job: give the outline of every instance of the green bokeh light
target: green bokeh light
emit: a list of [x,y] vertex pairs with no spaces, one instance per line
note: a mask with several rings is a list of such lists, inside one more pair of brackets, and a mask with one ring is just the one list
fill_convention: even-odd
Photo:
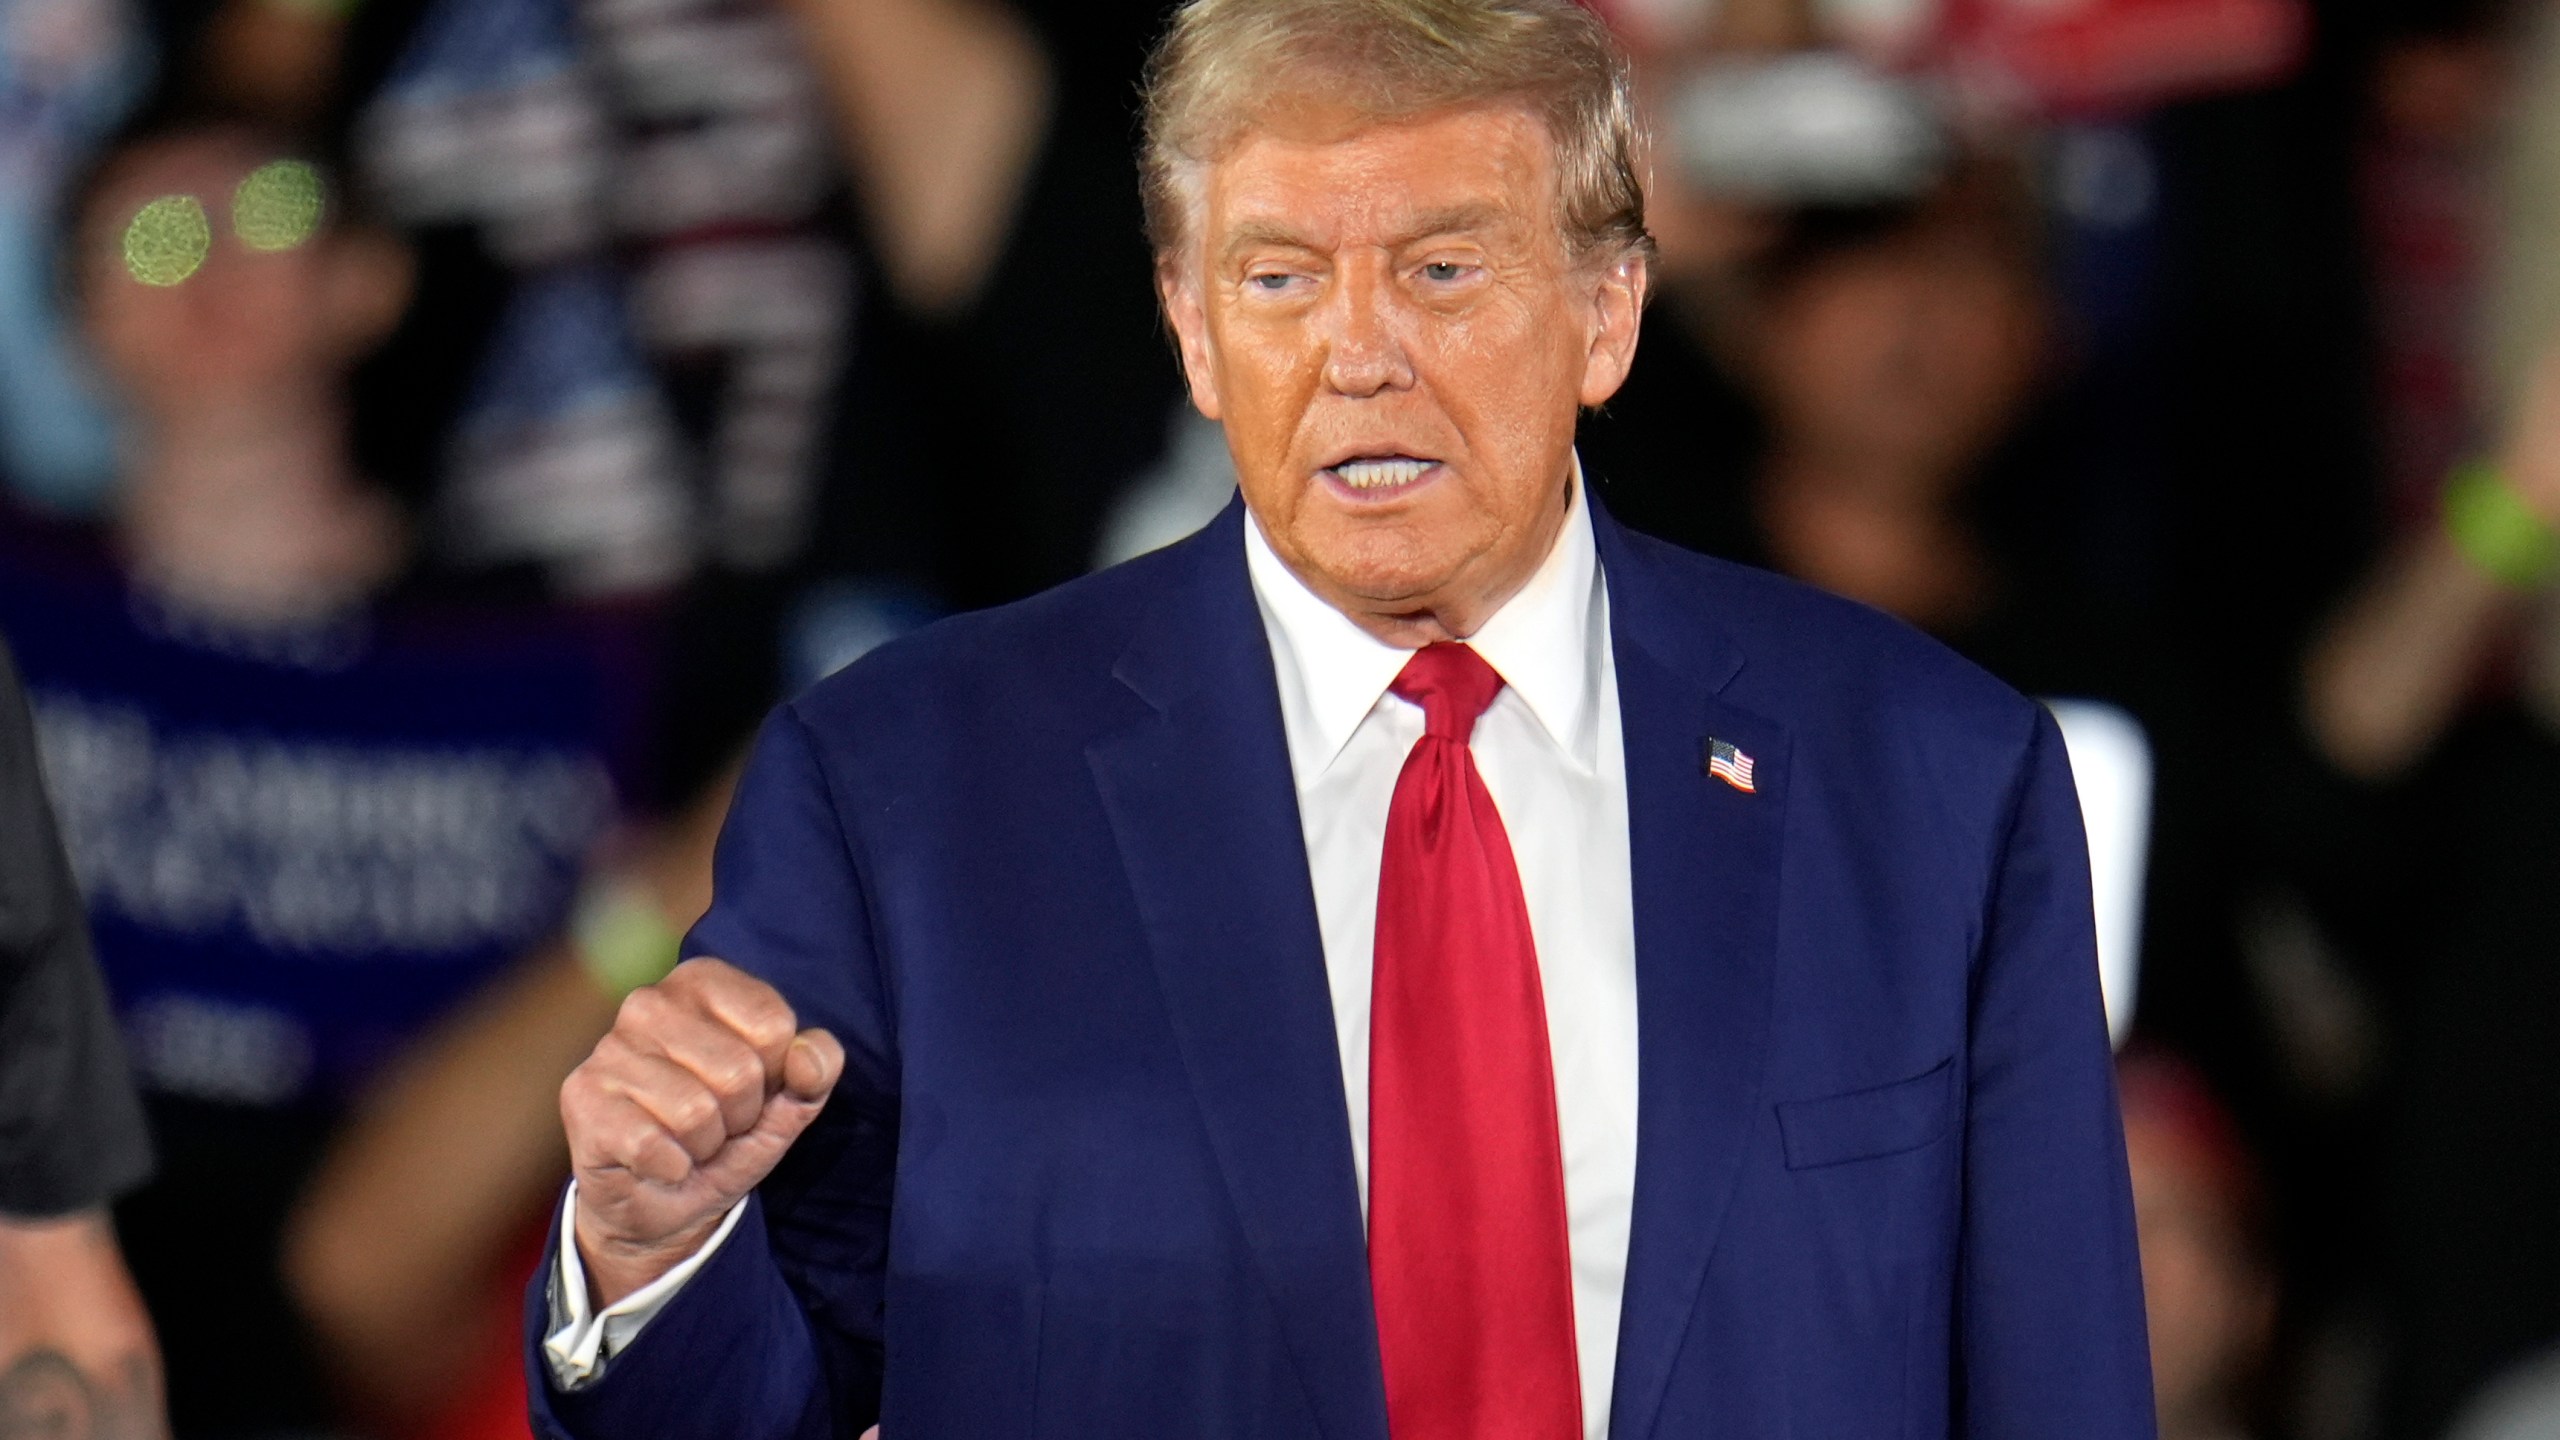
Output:
[[123,256],[129,272],[140,283],[158,287],[172,287],[191,277],[203,264],[211,248],[211,229],[203,205],[193,196],[175,195],[156,199],[143,206],[126,229],[123,239]]
[[324,187],[316,169],[304,161],[285,159],[265,163],[242,180],[232,200],[233,229],[241,241],[253,250],[271,252],[293,249],[309,240],[317,229],[324,203]]

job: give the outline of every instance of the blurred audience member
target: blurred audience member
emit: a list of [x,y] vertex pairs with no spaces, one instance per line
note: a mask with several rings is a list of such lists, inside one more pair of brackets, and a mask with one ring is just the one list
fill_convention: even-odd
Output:
[[[2423,758],[2467,705],[2512,676],[2517,626],[2536,579],[2494,546],[2535,512],[2506,503],[2518,496],[2560,516],[2560,370],[2547,363],[2536,371],[2532,324],[2549,337],[2560,319],[2540,294],[2560,272],[2542,238],[2499,247],[2496,175],[2506,97],[2528,91],[2511,83],[2509,51],[2481,5],[2456,7],[2457,26],[2431,25],[2387,43],[2375,67],[2373,133],[2365,155],[2366,221],[2375,299],[2386,513],[2401,541],[2328,629],[2309,662],[2306,697],[2310,733],[2326,758],[2347,775],[2374,782],[2397,777]],[[2544,175],[2515,177],[2506,209],[2549,204],[2538,192],[2560,179],[2559,162]],[[2465,466],[2488,417],[2506,415],[2493,464]],[[2484,365],[2479,343],[2485,324],[2495,355]],[[2507,271],[2493,305],[2490,272]]]
[[2160,1054],[2136,1049],[2118,1068],[2144,1275],[2161,1440],[2243,1440],[2275,1319],[2276,1283],[2262,1229],[2262,1198],[2256,1169],[2228,1114],[2191,1069]]
[[152,1163],[144,1123],[96,970],[78,894],[43,792],[29,713],[9,651],[0,644],[0,1436],[76,1440],[142,1440],[165,1435],[159,1356],[147,1316],[122,1259],[104,1206],[144,1180]]
[[1151,260],[1142,242],[1136,180],[1128,149],[1142,61],[1166,7],[1151,0],[794,0],[836,115],[843,154],[888,293],[868,342],[875,367],[849,401],[859,485],[926,509],[944,600],[961,607],[998,602],[1068,579],[1087,567],[1113,504],[1165,449],[1168,424],[1185,406],[1171,352],[1157,323]]
[[[819,508],[827,407],[840,375],[852,296],[848,258],[825,218],[835,188],[818,92],[786,18],[747,0],[634,5],[547,0],[398,0],[354,14],[345,73],[310,79],[347,89],[360,179],[390,218],[419,236],[425,304],[391,354],[445,390],[395,418],[428,442],[431,544],[449,566],[532,569],[569,595],[624,594],[666,589],[701,574],[762,575],[801,557]],[[273,0],[230,0],[225,13],[282,8]]]
[[1761,408],[1768,443],[1753,484],[1756,526],[1764,553],[1782,569],[1945,634],[1976,630],[2001,613],[2043,609],[1998,605],[2005,577],[1976,521],[1975,492],[2021,425],[2045,355],[2046,315],[2024,216],[1998,214],[1999,199],[1985,191],[1951,193],[1907,216],[1836,221],[1810,216],[1764,265],[1764,289],[1740,363]]
[[[324,171],[256,127],[176,117],[148,125],[112,148],[72,208],[73,277],[86,330],[129,420],[112,523],[95,533],[16,517],[0,528],[0,620],[15,632],[69,850],[83,880],[103,966],[162,1149],[162,1174],[118,1210],[128,1254],[166,1345],[172,1420],[181,1434],[257,1436],[316,1430],[329,1420],[328,1387],[279,1268],[287,1215],[363,1088],[450,1013],[530,1012],[579,1036],[558,1046],[564,1068],[610,1014],[609,986],[583,1007],[561,1001],[564,954],[517,962],[562,929],[593,855],[616,826],[650,696],[632,612],[538,610],[476,596],[417,570],[405,515],[356,471],[343,392],[348,370],[397,320],[407,293],[407,255],[381,232],[350,222]],[[452,1289],[485,1296],[553,1179],[542,1105],[531,1118],[484,1111],[485,1144],[445,1155],[454,1177],[435,1222],[366,1237],[438,1277],[416,1297],[421,1365],[471,1330],[450,1320]],[[527,1192],[522,1205],[464,1204],[473,1163],[504,1172]],[[321,1264],[318,1320],[339,1325]],[[545,1051],[530,1042],[513,1063],[538,1068]]]
[[150,45],[127,0],[14,0],[0,7],[0,484],[17,495],[60,510],[79,510],[96,503],[112,476],[111,428],[59,311],[55,212],[63,185],[85,165],[90,149],[112,129],[150,75]]
[[[2560,903],[2560,580],[2560,240],[2545,224],[2560,191],[2560,29],[2547,12],[2519,31],[2494,8],[2472,5],[2396,44],[2380,68],[2379,124],[2401,152],[2435,153],[2440,177],[2468,203],[2438,206],[2440,277],[2427,306],[2385,306],[2386,414],[2394,418],[2397,539],[2311,651],[2301,679],[2307,733],[2367,819],[2360,844],[2327,852],[2352,902],[2337,925],[2369,948],[2392,999],[2393,1062],[2377,1161],[2392,1354],[2385,1434],[2415,1440],[2439,1435],[2478,1387],[2560,1337],[2560,1069],[2560,968],[2549,963]],[[2412,252],[2387,212],[2377,221],[2379,286],[2386,301],[2407,284]]]
[[1705,552],[1772,567],[1889,611],[1935,634],[2026,692],[2113,700],[2156,728],[2160,682],[2151,645],[2084,586],[2039,522],[2068,483],[2042,404],[2052,357],[2050,306],[2038,268],[2036,217],[2016,183],[1985,162],[1909,204],[1795,211],[1736,274],[1683,287],[1675,270],[1626,390],[1583,428],[1583,452],[1603,499],[1628,523]]
[[1036,34],[1018,12],[985,0],[794,1],[833,101],[842,151],[855,174],[885,275],[903,299],[922,314],[949,311],[976,298],[994,267],[1043,144],[1053,108],[1054,69]]
[[[731,757],[777,692],[942,608],[1006,601],[1077,573],[1110,498],[1155,454],[1180,391],[1158,331],[1126,145],[1138,66],[1158,15],[1149,0],[789,0],[682,0],[645,6],[588,0],[374,0],[342,23],[339,67],[302,83],[341,95],[362,177],[419,245],[424,303],[360,385],[384,465],[428,501],[430,557],[451,568],[535,570],[569,593],[670,590],[667,738],[666,798],[680,802]],[[233,48],[234,89],[293,44]],[[286,0],[225,0],[224,15],[299,8]]]
[[688,0],[642,5],[554,0],[382,0],[359,7],[223,0],[195,83],[284,114],[321,113],[344,136],[358,188],[417,254],[419,304],[354,378],[358,456],[421,514],[419,561],[435,571],[581,600],[647,598],[666,616],[652,636],[669,703],[651,722],[662,743],[644,788],[661,804],[687,803],[725,766],[780,687],[791,613],[814,572],[859,574],[904,618],[895,602],[933,582],[908,498],[849,468],[845,415],[874,358],[861,338],[872,305],[847,242],[824,101],[791,18],[763,0]]

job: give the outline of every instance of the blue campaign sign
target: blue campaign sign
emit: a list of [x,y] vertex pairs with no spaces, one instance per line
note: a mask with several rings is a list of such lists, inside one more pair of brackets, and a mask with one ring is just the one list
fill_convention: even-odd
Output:
[[24,670],[53,798],[89,904],[99,951],[144,1082],[164,1092],[257,1105],[332,1101],[448,1008],[561,927],[583,869],[619,814],[645,708],[637,639],[627,621],[535,608],[394,607],[289,631],[222,630],[159,606],[103,568],[0,562],[0,620]]

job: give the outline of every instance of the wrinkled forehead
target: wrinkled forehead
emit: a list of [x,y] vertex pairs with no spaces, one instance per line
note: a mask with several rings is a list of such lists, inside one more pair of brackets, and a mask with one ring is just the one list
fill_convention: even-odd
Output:
[[1187,185],[1193,250],[1213,262],[1240,244],[1289,241],[1319,248],[1402,241],[1452,231],[1525,244],[1548,238],[1562,245],[1560,184],[1554,143],[1545,120],[1525,103],[1500,98],[1393,115],[1319,96],[1278,96],[1232,130],[1211,159],[1193,162]]

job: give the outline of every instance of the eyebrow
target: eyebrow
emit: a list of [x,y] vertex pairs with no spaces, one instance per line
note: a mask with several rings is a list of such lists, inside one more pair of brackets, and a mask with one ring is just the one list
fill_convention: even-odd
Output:
[[[1478,230],[1508,228],[1513,218],[1503,206],[1487,202],[1467,202],[1424,213],[1388,243],[1389,249],[1401,249],[1428,238]],[[1307,236],[1283,222],[1256,220],[1243,222],[1232,232],[1223,248],[1223,258],[1231,260],[1243,251],[1266,246],[1311,250],[1320,248]]]
[[1231,232],[1223,248],[1223,258],[1231,260],[1244,251],[1257,248],[1270,247],[1310,250],[1317,248],[1309,238],[1282,223],[1269,221],[1247,221]]
[[1505,208],[1489,202],[1470,202],[1427,212],[1392,242],[1393,248],[1402,248],[1422,240],[1440,236],[1478,230],[1508,228],[1513,218]]

